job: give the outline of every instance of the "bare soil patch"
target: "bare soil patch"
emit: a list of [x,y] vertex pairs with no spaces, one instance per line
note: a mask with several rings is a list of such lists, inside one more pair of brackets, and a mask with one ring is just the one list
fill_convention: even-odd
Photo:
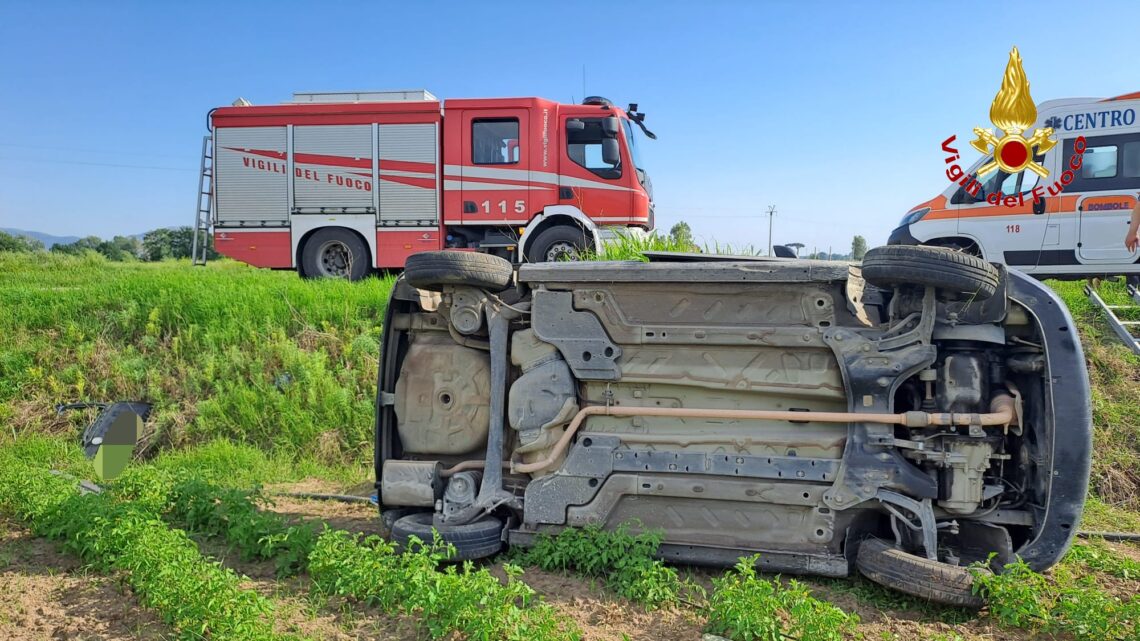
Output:
[[12,641],[67,640],[125,641],[130,640],[156,641],[175,638],[176,634],[151,611],[141,606],[134,594],[114,578],[87,572],[75,557],[59,552],[54,543],[36,537],[25,528],[6,520],[0,522],[0,638]]

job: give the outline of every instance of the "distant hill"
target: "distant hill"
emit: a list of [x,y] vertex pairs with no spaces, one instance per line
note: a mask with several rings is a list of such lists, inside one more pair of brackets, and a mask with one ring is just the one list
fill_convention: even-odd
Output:
[[[68,244],[76,242],[82,238],[77,236],[56,236],[42,232],[0,227],[0,231],[12,235],[19,236],[23,236],[39,240],[44,244],[45,249],[49,249],[56,244]],[[141,241],[147,232],[127,235],[136,238]],[[165,229],[178,229],[177,225]]]
[[38,240],[43,243],[46,249],[50,249],[54,244],[66,244],[73,243],[81,238],[77,236],[57,236],[40,232],[24,230],[12,228],[4,228],[0,227],[0,231],[16,236],[22,236]]

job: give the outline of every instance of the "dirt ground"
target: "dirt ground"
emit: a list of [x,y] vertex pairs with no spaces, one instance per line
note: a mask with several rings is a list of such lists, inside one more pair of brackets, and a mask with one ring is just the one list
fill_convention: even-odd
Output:
[[[113,578],[87,572],[74,557],[60,552],[54,543],[37,538],[17,524],[0,520],[0,640],[24,641],[65,639],[114,641],[174,639],[174,632]],[[336,641],[397,640],[427,641],[412,617],[392,617],[346,599],[314,596],[306,576],[277,581],[272,563],[244,563],[230,550],[216,542],[202,541],[202,551],[248,577],[246,585],[275,600],[278,629],[316,639]],[[803,579],[816,594],[861,617],[858,633],[865,639],[886,641],[920,639],[976,641],[1041,639],[1046,637],[998,627],[970,612],[922,605],[905,597],[895,598],[862,579],[824,580]],[[649,611],[606,592],[598,582],[529,568],[522,579],[555,608],[578,623],[588,640],[672,641],[701,640],[704,620],[693,607]],[[335,528],[372,534],[383,534],[375,506],[275,496],[272,510],[294,518],[323,520]],[[346,489],[315,481],[268,488],[272,491],[342,492]],[[1140,582],[1106,578],[1105,588],[1122,596],[1137,592]],[[681,569],[686,575],[707,588],[716,571],[699,569]],[[1117,553],[1140,559],[1140,545],[1109,544]],[[490,569],[501,575],[498,565]]]
[[75,557],[58,551],[55,544],[36,537],[27,529],[9,521],[0,521],[0,639],[12,641],[68,640],[83,641],[114,641],[137,640],[155,641],[175,638],[173,631],[156,617],[152,611],[143,607],[129,590],[114,579],[87,572]]

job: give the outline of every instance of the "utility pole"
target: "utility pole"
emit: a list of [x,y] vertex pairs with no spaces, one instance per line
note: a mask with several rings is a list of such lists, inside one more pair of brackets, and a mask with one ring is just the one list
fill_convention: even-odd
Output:
[[768,256],[772,257],[772,241],[773,219],[776,212],[776,205],[770,205],[767,211],[769,218],[768,250]]

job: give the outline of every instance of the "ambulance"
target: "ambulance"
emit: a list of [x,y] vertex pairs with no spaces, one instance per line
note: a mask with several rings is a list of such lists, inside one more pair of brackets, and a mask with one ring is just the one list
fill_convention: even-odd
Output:
[[[958,182],[951,182],[941,194],[911,209],[890,236],[887,244],[922,244],[955,248],[1042,278],[1078,278],[1114,274],[1140,274],[1140,252],[1126,249],[1124,239],[1140,189],[1140,91],[1107,99],[1083,98],[1046,101],[1037,106],[1038,118],[1033,128],[1052,127],[1057,145],[1033,159],[1049,172],[1045,178],[1027,168],[1014,174],[998,170],[978,177],[978,168],[993,160],[992,154],[977,161]],[[1070,170],[1068,185],[1059,184],[1066,170]],[[965,148],[969,141],[958,139],[956,148]]]

